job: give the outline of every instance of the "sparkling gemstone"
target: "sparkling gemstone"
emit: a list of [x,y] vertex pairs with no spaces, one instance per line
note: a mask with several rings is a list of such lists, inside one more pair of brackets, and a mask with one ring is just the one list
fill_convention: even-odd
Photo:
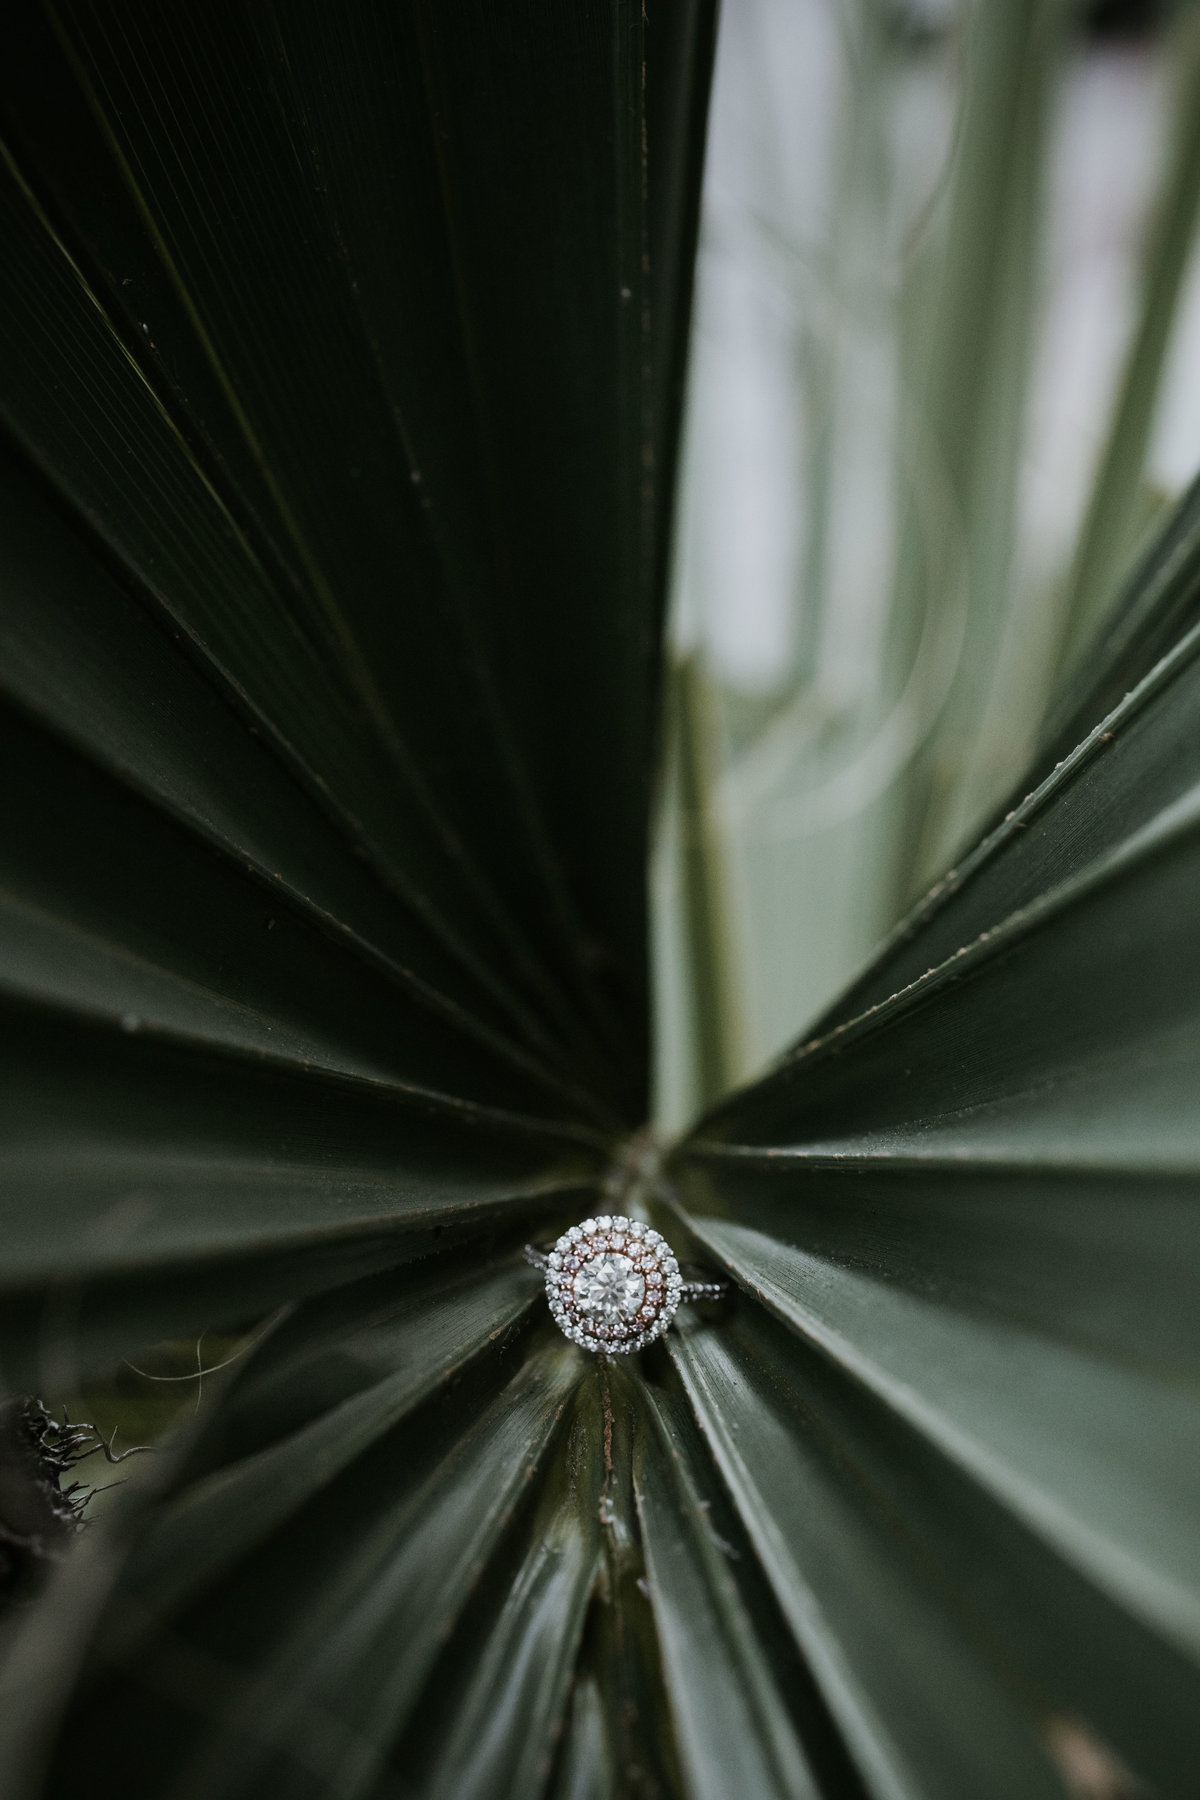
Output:
[[604,1252],[588,1260],[574,1277],[573,1294],[577,1309],[586,1319],[610,1322],[617,1319],[634,1317],[642,1303],[645,1291],[645,1284],[641,1275],[629,1258],[620,1253]]

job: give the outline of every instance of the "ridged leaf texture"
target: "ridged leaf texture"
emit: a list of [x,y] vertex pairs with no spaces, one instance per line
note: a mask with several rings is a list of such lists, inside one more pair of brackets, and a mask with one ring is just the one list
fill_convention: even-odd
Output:
[[[148,1345],[218,1330],[249,1342],[44,1594],[5,1623],[0,1788],[15,1800],[77,1792],[168,1800],[645,1799],[1024,1800],[1194,1794],[1200,1762],[1200,1229],[1200,929],[1200,500],[1189,499],[1145,559],[1005,816],[926,898],[833,1012],[761,1083],[722,1102],[657,1166],[647,1152],[646,840],[658,759],[661,614],[713,21],[705,0],[314,4],[316,0],[57,0],[10,26],[3,75],[0,588],[0,1002],[6,1015],[0,1352],[8,1392],[62,1394]],[[519,1248],[585,1216],[635,1205],[735,1292],[693,1309],[642,1359],[592,1361],[559,1336]]]

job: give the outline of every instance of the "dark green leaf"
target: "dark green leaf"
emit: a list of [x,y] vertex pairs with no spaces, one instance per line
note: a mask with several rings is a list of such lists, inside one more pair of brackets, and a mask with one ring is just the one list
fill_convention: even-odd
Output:
[[391,1761],[406,1783],[434,1800],[487,1800],[500,1793],[536,1793],[543,1788],[551,1768],[600,1558],[602,1461],[597,1452],[594,1378],[581,1392],[572,1419],[556,1444],[556,1467],[547,1469],[537,1510],[529,1522],[524,1545],[491,1574],[493,1590],[463,1620],[431,1686],[432,1720],[425,1718],[399,1743]]
[[652,1431],[643,1434],[635,1470],[638,1510],[650,1590],[663,1651],[665,1672],[689,1791],[700,1800],[719,1800],[732,1793],[805,1800],[817,1793],[788,1703],[802,1684],[802,1671],[790,1667],[782,1682],[771,1669],[737,1579],[739,1550],[722,1536],[712,1496],[704,1497],[696,1467],[697,1448],[689,1443],[680,1423],[659,1400],[650,1400]]
[[1117,1749],[1140,1775],[1175,1793],[1195,1760],[1192,1667],[1115,1609],[908,1427],[900,1415],[805,1343],[788,1344],[751,1310],[739,1327],[685,1333],[672,1352],[756,1551],[872,1794],[1058,1796],[1052,1749],[1057,1720],[1078,1719]]
[[[86,1663],[49,1784],[200,1793],[401,1792],[415,1769],[432,1792],[488,1792],[550,1778],[577,1656],[660,1719],[663,1690],[635,1552],[621,1552],[616,1613],[595,1599],[605,1415],[592,1383],[565,1419],[581,1360],[526,1331],[536,1278],[515,1261],[520,1240],[588,1210],[621,1129],[641,1124],[646,1104],[645,846],[654,764],[660,624],[713,18],[704,0],[645,16],[636,4],[362,8],[338,18],[307,0],[162,9],[68,2],[22,18],[2,74],[4,271],[0,281],[0,729],[11,773],[0,808],[0,1004],[6,1020],[4,1378],[57,1391],[150,1341],[222,1325],[254,1332],[242,1359],[209,1380],[196,1417],[93,1539],[102,1572],[53,1630],[25,1632],[4,1675],[22,1720],[4,1747],[6,1786],[26,1785],[81,1658]],[[611,1769],[673,1770],[672,1753],[623,1715],[601,1731]]]
[[212,1429],[221,1455],[212,1468],[213,1449],[202,1439],[187,1474],[131,1560],[122,1587],[137,1600],[138,1633],[249,1552],[464,1365],[511,1332],[530,1306],[534,1285],[528,1273],[505,1268],[497,1275],[451,1276],[437,1265],[431,1278],[396,1297],[396,1275],[391,1272],[360,1290],[353,1286],[303,1306],[272,1337],[228,1395]]
[[[306,1507],[253,1558],[207,1591],[183,1624],[116,1645],[114,1663],[99,1662],[83,1697],[95,1743],[117,1738],[129,1707],[152,1705],[155,1724],[147,1728],[137,1756],[165,1789],[183,1795],[358,1793],[375,1790],[387,1755],[454,1621],[503,1535],[548,1446],[578,1374],[577,1352],[562,1344],[542,1348],[502,1387],[488,1370],[492,1392],[469,1385],[431,1416],[385,1438]],[[110,1616],[142,1624],[135,1591],[115,1595]],[[63,1744],[60,1780],[88,1753],[79,1740]],[[208,1671],[197,1687],[190,1673]]]
[[511,1116],[361,1078],[333,1077],[256,1057],[213,1054],[147,1029],[112,1029],[87,1017],[8,1006],[4,1047],[4,1164],[9,1193],[3,1339],[8,1380],[71,1392],[76,1371],[148,1341],[252,1317],[293,1295],[432,1248],[441,1234],[515,1215],[524,1226],[582,1201],[596,1157],[578,1137]]

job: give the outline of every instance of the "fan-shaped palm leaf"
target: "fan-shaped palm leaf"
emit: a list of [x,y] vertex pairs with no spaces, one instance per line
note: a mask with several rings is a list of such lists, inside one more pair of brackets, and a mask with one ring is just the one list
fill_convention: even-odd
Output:
[[[7,1020],[2,1366],[10,1390],[59,1392],[149,1343],[218,1327],[257,1335],[37,1605],[8,1619],[0,1745],[4,1791],[172,1796],[885,1796],[1187,1794],[1200,1767],[1195,1094],[1200,1048],[1193,504],[1146,563],[1090,676],[1078,678],[1034,790],[932,894],[818,1031],[761,1084],[719,1105],[658,1169],[635,1134],[646,1113],[645,843],[656,752],[661,600],[712,22],[704,2],[329,7],[58,0],[14,34],[4,78],[3,401],[0,998]],[[520,1242],[589,1213],[637,1206],[738,1286],[723,1310],[691,1315],[639,1362],[591,1362],[554,1331]]]

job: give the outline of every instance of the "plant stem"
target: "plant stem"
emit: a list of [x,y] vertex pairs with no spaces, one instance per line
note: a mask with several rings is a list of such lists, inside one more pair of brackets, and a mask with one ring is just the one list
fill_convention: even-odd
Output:
[[1174,112],[1174,152],[1149,234],[1143,268],[1141,313],[1131,343],[1106,446],[1079,539],[1062,627],[1058,667],[1073,662],[1124,571],[1138,530],[1145,459],[1179,301],[1190,258],[1200,200],[1200,19],[1188,16],[1179,35],[1180,74]]
[[679,778],[684,935],[691,982],[696,1075],[700,1104],[704,1107],[738,1083],[746,1071],[745,1036],[741,985],[737,977],[733,911],[727,843],[716,792],[719,763],[716,697],[699,657],[693,654],[677,662],[673,687]]

